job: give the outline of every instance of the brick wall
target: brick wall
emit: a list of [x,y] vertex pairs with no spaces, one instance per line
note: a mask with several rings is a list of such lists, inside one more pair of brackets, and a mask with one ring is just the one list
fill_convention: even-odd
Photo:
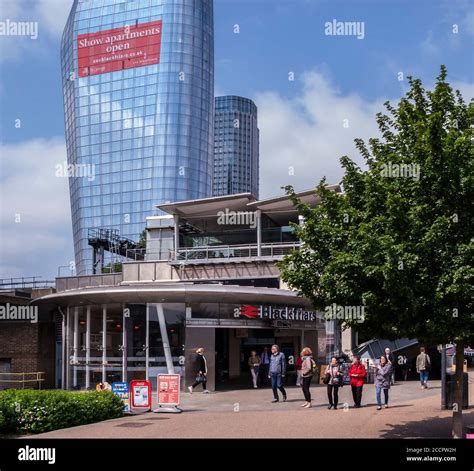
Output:
[[50,323],[38,323],[34,324],[26,322],[11,322],[1,321],[0,326],[0,358],[11,358],[11,373],[45,372],[44,376],[45,380],[42,385],[42,388],[54,388],[55,348],[54,324]]

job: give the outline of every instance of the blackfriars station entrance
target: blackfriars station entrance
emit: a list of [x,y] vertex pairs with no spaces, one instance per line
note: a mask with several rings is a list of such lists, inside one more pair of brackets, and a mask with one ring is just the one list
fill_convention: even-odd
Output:
[[327,326],[320,313],[313,312],[306,301],[290,290],[231,285],[179,283],[139,283],[141,284],[70,289],[46,296],[35,301],[62,313],[62,368],[61,383],[63,389],[93,390],[98,382],[130,381],[134,379],[150,379],[154,385],[158,373],[168,372],[171,368],[182,377],[183,389],[195,381],[195,350],[200,347],[204,348],[208,367],[208,390],[251,387],[248,358],[252,349],[261,355],[265,348],[277,343],[285,354],[288,362],[288,381],[293,383],[295,358],[304,345],[312,348],[315,359],[325,360],[327,351],[332,348]]

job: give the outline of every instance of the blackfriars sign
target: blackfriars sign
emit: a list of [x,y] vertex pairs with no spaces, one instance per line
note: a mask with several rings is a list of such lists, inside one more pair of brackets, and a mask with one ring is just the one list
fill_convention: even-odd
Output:
[[299,307],[285,306],[275,306],[261,305],[257,306],[244,304],[234,309],[234,318],[242,318],[264,320],[274,320],[309,321],[315,322],[322,316],[318,316],[317,312],[305,310]]

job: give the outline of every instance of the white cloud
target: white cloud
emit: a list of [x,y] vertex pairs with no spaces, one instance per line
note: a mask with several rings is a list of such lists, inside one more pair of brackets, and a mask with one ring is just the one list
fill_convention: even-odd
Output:
[[19,61],[23,59],[26,54],[36,55],[49,53],[52,47],[57,48],[57,45],[51,46],[52,42],[57,41],[60,37],[65,25],[74,0],[1,0],[0,9],[0,21],[21,22],[34,22],[37,35],[37,39],[32,39],[28,36],[22,36],[8,35],[0,36],[0,61],[4,62],[9,61]]
[[37,0],[36,5],[36,10],[40,19],[41,28],[49,34],[53,36],[60,37],[64,28],[73,3],[73,0]]
[[[1,164],[0,171],[0,231],[0,278],[40,275],[51,278],[57,275],[57,266],[68,264],[73,258],[73,248],[68,183],[67,178],[60,178],[55,176],[56,165],[67,159],[64,139],[54,138],[50,139],[38,139],[16,144],[0,145]],[[17,214],[20,218],[20,222],[14,222]]]
[[302,91],[294,98],[288,99],[272,92],[260,93],[254,98],[259,110],[260,146],[260,197],[267,197],[281,194],[280,187],[291,183],[297,190],[314,188],[324,175],[329,183],[338,183],[342,176],[339,160],[341,156],[348,155],[359,164],[363,164],[354,145],[354,139],[358,137],[365,139],[377,136],[378,132],[375,116],[377,112],[383,110],[383,99],[368,103],[356,94],[344,95],[334,88],[324,76],[315,72],[310,72],[303,75],[302,80],[303,84]]
[[[367,139],[380,136],[375,116],[379,112],[387,112],[383,104],[387,100],[396,106],[404,92],[395,97],[382,97],[373,101],[368,101],[356,94],[341,94],[324,75],[316,72],[308,72],[302,76],[302,90],[293,98],[285,98],[275,92],[266,92],[255,95],[255,101],[258,107],[260,135],[260,197],[265,198],[281,194],[281,187],[290,183],[297,190],[313,189],[325,175],[329,184],[339,183],[343,174],[339,160],[341,156],[347,155],[359,165],[363,167],[364,163],[354,144],[354,138]],[[460,80],[451,80],[448,75],[448,81],[454,89],[459,89],[468,103],[474,95],[474,84]],[[435,84],[426,84],[427,89],[432,89]],[[346,119],[349,128],[343,127]]]
[[[293,98],[285,98],[275,92],[266,92],[255,95],[255,101],[258,107],[260,135],[260,197],[265,198],[281,194],[281,187],[290,183],[297,190],[313,189],[325,175],[329,184],[339,183],[343,174],[339,161],[341,156],[347,155],[359,165],[363,167],[364,163],[355,146],[354,138],[362,138],[367,142],[369,138],[380,136],[375,116],[379,112],[387,112],[383,104],[387,100],[396,106],[404,92],[395,97],[382,97],[373,101],[368,101],[356,94],[341,94],[324,75],[316,72],[308,72],[302,76],[302,90]],[[474,95],[474,84],[460,80],[451,80],[448,74],[448,81],[454,89],[459,89],[468,103]],[[434,84],[427,84],[425,88],[434,89]],[[344,120],[348,120],[348,128],[344,127]]]

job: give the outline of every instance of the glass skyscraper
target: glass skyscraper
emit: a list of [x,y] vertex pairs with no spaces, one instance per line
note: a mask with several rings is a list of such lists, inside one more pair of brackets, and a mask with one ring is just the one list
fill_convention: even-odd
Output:
[[146,217],[155,213],[154,207],[161,202],[193,199],[211,196],[212,192],[214,114],[213,4],[212,0],[75,0],[61,40],[61,58],[71,207],[77,275],[88,274],[92,271],[92,249],[88,244],[88,228],[117,228],[122,236],[137,241],[145,226]]
[[259,185],[259,130],[257,126],[257,108],[254,102],[250,99],[237,96],[223,96],[215,98],[214,156],[214,167],[213,196],[220,196],[248,192],[252,193],[254,197],[258,199]]

